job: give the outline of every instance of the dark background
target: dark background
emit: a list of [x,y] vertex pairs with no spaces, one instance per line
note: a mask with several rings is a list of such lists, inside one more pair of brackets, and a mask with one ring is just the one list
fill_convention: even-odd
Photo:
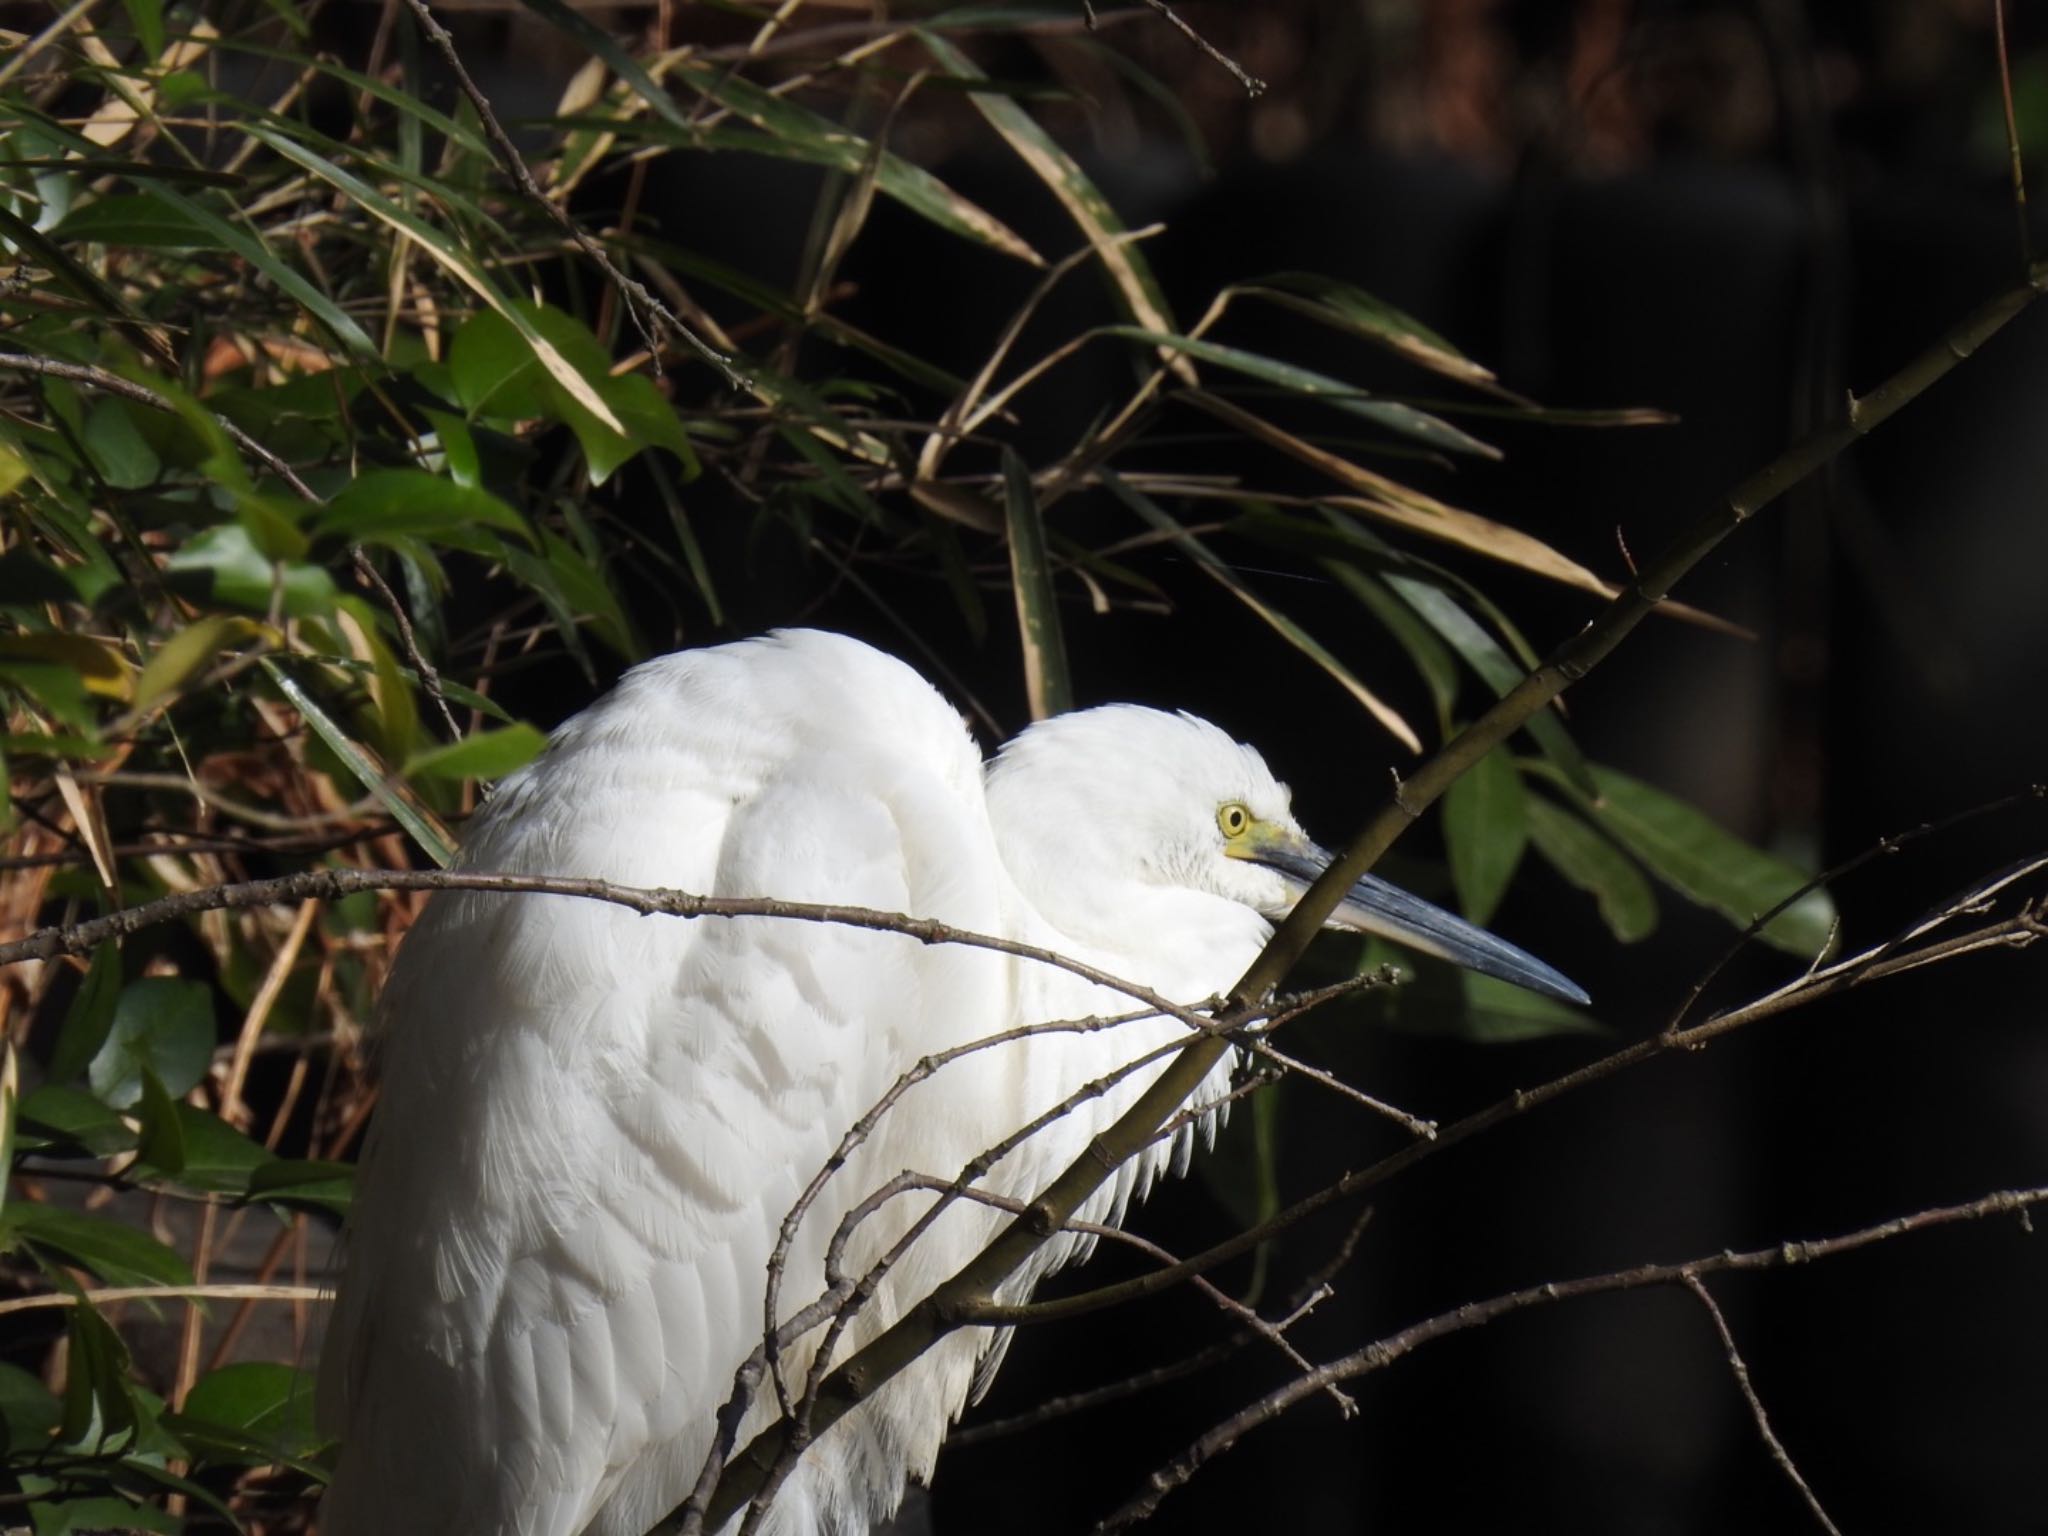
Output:
[[[1534,531],[1609,574],[1658,549],[1730,487],[2020,274],[1989,4],[1963,0],[1818,5],[1278,0],[1258,7],[1190,7],[1188,17],[1273,87],[1254,104],[1161,24],[1121,19],[1101,35],[1164,78],[1215,156],[1206,172],[1166,116],[1075,42],[1017,42],[982,60],[998,77],[1055,79],[1086,99],[1053,115],[1130,223],[1170,222],[1151,250],[1185,324],[1222,282],[1289,268],[1342,276],[1414,313],[1526,393],[1556,406],[1660,406],[1680,421],[1651,431],[1500,430],[1506,463],[1462,472],[1445,495]],[[1753,629],[1753,642],[1655,620],[1571,696],[1574,730],[1591,753],[1691,799],[1743,836],[1817,866],[2048,777],[2048,314],[2033,311],[1880,434],[1727,542],[1678,594]],[[1634,1072],[1456,1148],[1381,1191],[1359,1254],[1295,1341],[1321,1359],[1455,1305],[1536,1281],[1829,1233],[2002,1187],[2048,1183],[2048,974],[2038,953],[1989,955],[1888,983]],[[1545,1308],[1434,1344],[1355,1387],[1363,1413],[1347,1425],[1320,1399],[1252,1435],[1156,1516],[1155,1531],[1801,1532],[1817,1526],[1763,1449],[1700,1306],[1669,1289]],[[2048,1247],[2011,1220],[1916,1236],[1820,1266],[1714,1282],[1779,1434],[1843,1530],[2048,1531]],[[1368,812],[1398,751],[1283,645],[1187,567],[1162,556],[1147,568],[1174,596],[1171,615],[1067,613],[1077,694],[1193,708],[1260,745],[1327,840]],[[1730,938],[1720,922],[1669,899],[1655,938],[1621,951],[1580,897],[1531,862],[1494,925],[1587,984],[1615,1038],[1499,1046],[1311,1023],[1297,1044],[1387,1099],[1446,1120],[1658,1027]],[[940,1534],[1084,1530],[1190,1438],[1283,1377],[1265,1350],[1164,1388],[944,1456],[928,1517]],[[883,206],[848,263],[848,315],[944,365],[971,369],[1030,279]],[[930,655],[830,572],[773,548],[755,551],[733,632],[801,617],[943,666],[1009,728],[1025,719],[1014,641],[1000,615],[979,645],[930,586],[882,587]],[[1183,1293],[1020,1339],[977,1423],[1184,1357],[1227,1329],[1212,1307]],[[794,269],[816,178],[761,162],[687,161],[658,169],[644,205],[677,239],[773,277]],[[1847,945],[1872,944],[1973,879],[2041,848],[2048,814],[2036,804],[1916,844],[1837,888]],[[934,111],[901,129],[946,178],[1052,252],[1075,238],[1045,190],[962,114]],[[1299,1194],[1399,1144],[1399,1132],[1290,1086],[1280,1142],[1283,1187]],[[1267,587],[1403,704],[1406,663],[1374,657],[1347,598],[1275,558]],[[1073,367],[1025,398],[1030,431],[1057,452],[1118,386],[1109,362]],[[2012,52],[2022,135],[2048,149],[2048,35],[2037,7],[2014,6]],[[1584,622],[1585,600],[1467,561],[1542,647]],[[1183,1250],[1232,1230],[1202,1179],[1155,1195],[1142,1229]],[[518,29],[477,21],[469,49],[499,52],[501,96],[557,88]],[[1355,1212],[1292,1233],[1273,1253],[1269,1306],[1326,1258]],[[1374,385],[1374,365],[1302,331],[1228,333]],[[1791,975],[1782,956],[1741,958],[1710,996],[1735,1002]],[[1084,280],[1064,288],[1039,333],[1061,335],[1108,311]],[[518,703],[545,722],[582,702],[581,684],[541,674]],[[1059,513],[1075,533],[1113,527],[1114,509],[1076,499]],[[1186,467],[1232,470],[1247,451],[1190,442]],[[721,638],[685,616],[676,640]],[[1427,827],[1403,853],[1434,858]]]

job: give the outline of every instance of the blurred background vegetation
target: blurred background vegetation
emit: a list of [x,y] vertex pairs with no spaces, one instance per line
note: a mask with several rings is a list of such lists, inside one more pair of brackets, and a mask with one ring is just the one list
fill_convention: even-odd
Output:
[[[87,0],[0,12],[0,690],[8,794],[0,940],[173,893],[299,869],[443,864],[483,794],[634,659],[788,623],[847,629],[925,669],[991,746],[1037,714],[1118,697],[1197,709],[1264,747],[1327,840],[1564,634],[1697,510],[2017,271],[1990,5],[1297,0],[1187,14],[1267,89],[1256,96],[1152,12],[860,4],[436,5],[504,137],[406,0],[185,5]],[[1446,1115],[1655,1027],[1732,934],[1834,857],[2040,777],[2043,333],[2035,315],[1923,412],[1740,540],[1628,654],[1465,779],[1391,872],[1557,959],[1600,999],[1593,1018],[1439,973],[1301,1031],[1302,1052],[1419,1112]],[[65,1529],[306,1529],[324,1452],[306,1401],[333,1236],[375,1093],[363,1039],[417,896],[213,913],[3,976],[13,1177],[0,1218],[1,1521]],[[1587,1266],[1771,1239],[2044,1176],[2037,1016],[2009,971],[1978,993],[1951,984],[1761,1053],[1687,1064],[1604,1103],[1403,1186],[1302,1347]],[[1445,1348],[1429,1382],[1374,1383],[1361,1422],[1246,1447],[1160,1523],[1217,1530],[1288,1507],[1287,1528],[1713,1530],[1799,1523],[1684,1303],[1633,1300]],[[1779,1311],[1741,1315],[1800,1458],[1840,1514],[2000,1530],[2040,1517],[2023,1450],[2047,1428],[2036,1260],[1988,1247],[1962,1282],[1909,1260],[1840,1294],[1788,1277]],[[949,1451],[931,1517],[942,1532],[1078,1526],[1272,1368],[1242,1359],[1101,1432],[1086,1415]],[[1221,1231],[1397,1136],[1285,1084],[1261,1097],[1202,1179],[1161,1198],[1163,1230]],[[2027,842],[2009,819],[1869,885],[1793,906],[1733,970],[1730,993],[1794,973],[1844,931],[1867,941]],[[1182,1298],[1014,1356],[984,1419],[1186,1355],[1218,1322]],[[2021,146],[2048,146],[2048,33],[2016,16],[2010,78]],[[1335,1244],[1318,1228],[1232,1280],[1283,1295]],[[631,288],[572,243],[569,223],[597,238]]]

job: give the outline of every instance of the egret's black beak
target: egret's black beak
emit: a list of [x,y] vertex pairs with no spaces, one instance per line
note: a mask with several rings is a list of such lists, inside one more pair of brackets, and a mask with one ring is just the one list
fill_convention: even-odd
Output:
[[[1375,934],[1454,964],[1569,1003],[1584,1005],[1591,1001],[1585,991],[1549,965],[1488,932],[1373,875],[1365,875],[1329,917],[1328,925]],[[1267,839],[1253,844],[1242,856],[1280,872],[1303,891],[1330,865],[1333,856],[1308,841]]]

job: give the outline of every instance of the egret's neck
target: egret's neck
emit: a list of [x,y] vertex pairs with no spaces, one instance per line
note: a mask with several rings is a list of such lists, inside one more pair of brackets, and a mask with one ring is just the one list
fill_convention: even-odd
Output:
[[1058,850],[1039,845],[1017,848],[1001,844],[1004,860],[1040,944],[1182,1001],[1195,1001],[1225,990],[1237,980],[1270,934],[1269,921],[1243,904],[1210,893],[1166,884],[1107,869],[1087,860],[1061,859]]

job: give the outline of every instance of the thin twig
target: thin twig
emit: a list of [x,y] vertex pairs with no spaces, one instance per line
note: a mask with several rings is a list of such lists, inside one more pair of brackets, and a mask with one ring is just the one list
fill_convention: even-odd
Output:
[[1219,1423],[1146,1480],[1146,1488],[1097,1526],[1098,1531],[1116,1530],[1147,1517],[1170,1492],[1184,1485],[1205,1464],[1234,1445],[1245,1433],[1270,1421],[1332,1381],[1353,1380],[1385,1368],[1427,1342],[1494,1322],[1512,1313],[1576,1298],[1672,1284],[1714,1273],[1772,1270],[1838,1256],[1915,1232],[2002,1215],[2022,1214],[2048,1201],[2048,1186],[1995,1192],[1963,1204],[1928,1208],[1834,1237],[1741,1252],[1727,1251],[1676,1264],[1650,1264],[1578,1279],[1531,1286],[1444,1312],[1332,1361],[1278,1389]]
[[1844,1536],[1823,1507],[1774,1430],[1723,1312],[1697,1272],[1686,1272],[1682,1278],[1683,1283],[1705,1309],[1721,1341],[1729,1368],[1771,1458],[1800,1494],[1818,1523],[1831,1536]]
[[[1251,98],[1258,98],[1267,88],[1266,82],[1252,75],[1210,43],[1163,0],[1142,0],[1146,5],[1161,16],[1177,29],[1200,51],[1231,74]],[[1088,24],[1092,30],[1096,22],[1091,12]]]
[[2004,0],[1993,0],[1994,31],[2006,136],[2022,260],[2023,264],[2032,264],[2033,250],[2028,215],[2021,147],[2016,118],[2007,38]]
[[403,605],[359,543],[351,548],[354,569],[361,580],[380,594],[398,629],[403,649],[446,725],[450,743],[462,740],[463,734],[444,693],[440,674],[420,649],[413,626]]
[[468,870],[395,870],[328,868],[260,880],[223,884],[177,893],[84,922],[47,927],[0,947],[0,966],[88,953],[99,945],[152,927],[209,911],[336,900],[361,891],[459,891],[575,897],[619,906],[643,916],[660,915],[684,918],[767,918],[829,924],[906,935],[927,946],[944,944],[986,949],[1062,969],[1205,1032],[1219,1027],[1213,1019],[1150,989],[1055,951],[926,919],[850,905],[697,895],[667,888],[636,887],[590,878],[506,874]]
[[330,1299],[332,1291],[324,1287],[266,1284],[216,1283],[191,1285],[120,1287],[44,1293],[0,1301],[0,1315],[47,1308],[65,1308],[85,1302],[96,1306],[132,1300],[187,1299],[250,1300],[314,1302]]

